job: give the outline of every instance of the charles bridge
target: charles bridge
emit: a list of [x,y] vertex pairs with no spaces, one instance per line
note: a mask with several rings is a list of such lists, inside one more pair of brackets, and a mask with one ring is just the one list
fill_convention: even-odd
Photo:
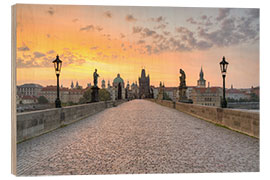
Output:
[[118,101],[98,102],[86,104],[17,114],[17,174],[21,176],[40,175],[88,174],[165,173],[213,172],[259,172],[259,112],[253,112],[211,107],[154,99],[137,99],[130,101]]

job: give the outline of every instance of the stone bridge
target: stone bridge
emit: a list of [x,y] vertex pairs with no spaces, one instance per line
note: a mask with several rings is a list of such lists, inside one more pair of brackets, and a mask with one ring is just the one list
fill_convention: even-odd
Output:
[[17,174],[22,176],[39,175],[95,174],[158,173],[231,172],[259,172],[259,139],[225,128],[184,113],[172,108],[162,106],[153,102],[145,100],[134,100],[109,108],[69,125],[17,144]]

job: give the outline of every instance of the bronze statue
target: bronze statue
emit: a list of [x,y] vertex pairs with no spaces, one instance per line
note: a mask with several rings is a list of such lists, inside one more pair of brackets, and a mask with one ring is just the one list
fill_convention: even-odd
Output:
[[180,71],[181,76],[179,77],[180,81],[180,87],[186,87],[186,79],[185,81],[186,77],[185,73],[181,68]]
[[97,73],[97,69],[95,69],[95,72],[93,74],[94,83],[94,87],[97,87],[98,79],[99,75]]

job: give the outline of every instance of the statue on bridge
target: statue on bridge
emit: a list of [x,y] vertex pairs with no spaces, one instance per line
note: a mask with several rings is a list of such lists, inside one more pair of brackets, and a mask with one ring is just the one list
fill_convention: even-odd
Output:
[[97,87],[97,85],[99,74],[97,74],[97,69],[95,69],[95,72],[93,74],[94,83],[94,87]]
[[185,73],[181,68],[180,71],[181,76],[179,77],[180,81],[180,87],[186,87],[186,77]]
[[179,77],[180,81],[179,92],[179,102],[185,102],[185,104],[188,100],[186,94],[187,87],[186,84],[186,75],[184,71],[185,70],[180,69],[180,72],[181,76]]
[[97,85],[98,81],[99,74],[97,74],[97,70],[96,68],[94,74],[93,72],[94,86],[90,89],[92,90],[91,95],[91,102],[98,102],[99,100],[99,89]]

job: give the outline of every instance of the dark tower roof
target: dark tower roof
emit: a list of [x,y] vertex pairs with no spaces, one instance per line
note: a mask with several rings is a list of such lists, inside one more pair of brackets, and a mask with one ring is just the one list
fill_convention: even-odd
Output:
[[145,73],[145,69],[142,69],[141,76],[142,77],[146,77]]
[[200,80],[204,80],[204,74],[201,66],[200,76]]

